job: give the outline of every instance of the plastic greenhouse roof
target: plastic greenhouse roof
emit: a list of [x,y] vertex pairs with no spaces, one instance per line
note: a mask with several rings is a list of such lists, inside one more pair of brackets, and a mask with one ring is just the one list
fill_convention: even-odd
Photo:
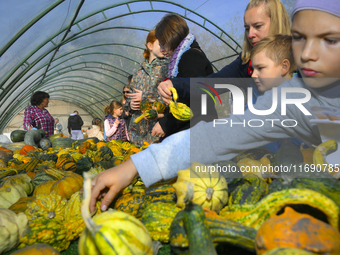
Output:
[[188,23],[191,32],[196,35],[201,46],[217,71],[236,57],[241,52],[241,47],[230,34],[235,34],[235,28],[231,32],[223,30],[222,26],[217,25],[214,14],[210,12],[205,13],[210,8],[203,8],[205,3],[211,5],[220,2],[236,2],[232,0],[212,0],[208,1],[202,0],[167,1],[163,0],[134,0],[128,1],[108,0],[0,0],[1,35],[0,40],[0,134],[18,113],[28,106],[32,92],[39,90],[48,92],[51,99],[56,99],[74,103],[95,117],[104,116],[104,105],[108,104],[114,99],[121,99],[123,86],[127,83],[127,77],[137,71],[139,64],[143,59],[142,54],[144,50],[145,39],[148,33],[166,13],[173,12],[182,16]]

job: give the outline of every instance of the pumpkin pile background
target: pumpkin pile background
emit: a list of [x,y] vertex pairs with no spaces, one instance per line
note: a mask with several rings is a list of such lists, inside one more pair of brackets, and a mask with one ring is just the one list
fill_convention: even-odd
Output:
[[[116,198],[110,207],[129,214],[141,221],[148,230],[152,240],[161,242],[163,246],[157,254],[187,254],[193,233],[188,233],[184,226],[183,219],[188,191],[188,182],[193,184],[193,202],[203,207],[205,216],[189,219],[205,228],[215,246],[217,254],[304,254],[308,251],[319,252],[307,242],[290,240],[287,245],[283,237],[290,229],[285,230],[275,229],[275,225],[285,216],[288,223],[290,214],[295,218],[304,217],[306,212],[322,234],[308,237],[330,254],[340,254],[339,214],[340,198],[340,189],[339,180],[327,172],[298,174],[290,179],[283,176],[277,176],[272,172],[264,174],[257,172],[242,173],[239,167],[250,166],[284,164],[293,162],[297,165],[324,163],[324,155],[336,145],[332,140],[318,148],[301,150],[287,146],[286,150],[296,151],[293,158],[284,157],[286,151],[274,154],[262,147],[246,151],[229,161],[214,162],[220,166],[232,166],[239,170],[231,174],[217,172],[196,174],[194,170],[200,163],[196,162],[189,168],[178,172],[178,178],[158,183],[146,188],[138,176]],[[80,209],[83,198],[83,172],[89,172],[92,178],[98,173],[128,160],[131,155],[147,148],[148,144],[139,148],[127,142],[118,141],[104,142],[91,138],[76,141],[59,135],[54,135],[47,139],[39,132],[22,131],[12,134],[16,143],[3,145],[0,149],[0,208],[6,208],[19,215],[26,215],[28,223],[24,231],[16,241],[15,248],[2,254],[10,254],[23,248],[40,243],[48,244],[55,249],[50,254],[57,254],[55,250],[63,254],[78,254],[78,238],[85,228]],[[268,251],[262,245],[273,237],[273,232],[277,231],[275,244]],[[309,234],[301,230],[291,235],[299,236]],[[46,248],[35,245],[30,252]],[[98,201],[96,214],[101,214]],[[272,227],[271,233],[262,229]],[[204,237],[194,233],[197,240]],[[291,249],[282,251],[283,246]],[[287,209],[289,213],[280,214]],[[320,156],[320,150],[325,154]]]

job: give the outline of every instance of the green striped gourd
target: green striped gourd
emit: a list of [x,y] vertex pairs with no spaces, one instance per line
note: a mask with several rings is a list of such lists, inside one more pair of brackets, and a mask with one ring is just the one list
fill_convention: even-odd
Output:
[[78,245],[78,250],[80,255],[115,254],[122,254],[127,255],[140,254],[153,255],[153,244],[146,228],[138,219],[126,213],[110,210],[95,216],[91,219],[89,208],[91,192],[91,180],[85,171],[84,176],[84,196],[81,210],[83,218],[85,222],[86,228],[82,233]]
[[307,189],[288,189],[269,194],[269,195],[259,201],[258,203],[245,205],[233,205],[224,207],[219,214],[223,217],[236,221],[248,226],[258,229],[265,220],[278,213],[285,206],[293,204],[304,204],[315,208],[321,211],[326,215],[330,225],[339,230],[339,208],[334,201],[320,193]]

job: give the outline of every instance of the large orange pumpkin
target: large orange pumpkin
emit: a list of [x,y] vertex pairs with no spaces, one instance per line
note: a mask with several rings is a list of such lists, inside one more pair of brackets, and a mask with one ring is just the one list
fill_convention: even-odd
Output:
[[340,233],[331,226],[307,214],[302,214],[298,213],[289,207],[286,207],[283,214],[273,216],[262,224],[257,233],[255,240],[256,250],[256,254],[260,255],[276,248],[284,247],[285,248],[295,248],[320,254],[339,255],[340,253]]

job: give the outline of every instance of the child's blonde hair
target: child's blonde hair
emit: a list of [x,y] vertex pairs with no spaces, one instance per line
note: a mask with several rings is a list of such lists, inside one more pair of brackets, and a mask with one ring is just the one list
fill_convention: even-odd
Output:
[[92,125],[96,125],[100,127],[100,131],[103,131],[102,122],[103,122],[102,119],[98,118],[94,118],[92,121]]
[[296,71],[297,67],[294,60],[292,49],[292,36],[288,35],[276,34],[278,35],[270,36],[265,38],[259,42],[254,47],[251,52],[250,58],[252,59],[255,55],[265,50],[265,55],[272,60],[273,60],[276,65],[281,65],[282,61],[286,59],[290,62],[290,66],[289,73],[291,75]]
[[[291,23],[287,12],[285,7],[280,0],[250,0],[246,8],[246,11],[252,9],[252,8],[262,6],[260,5],[265,4],[266,12],[270,20],[270,27],[268,36],[276,34],[280,34],[291,35]],[[242,58],[243,64],[249,63],[250,58],[250,53],[253,47],[249,42],[245,30],[242,51]]]
[[115,100],[114,100],[109,104],[111,105],[106,105],[104,109],[105,114],[109,114],[113,115],[114,109],[118,109],[123,107],[123,106],[119,101]]

